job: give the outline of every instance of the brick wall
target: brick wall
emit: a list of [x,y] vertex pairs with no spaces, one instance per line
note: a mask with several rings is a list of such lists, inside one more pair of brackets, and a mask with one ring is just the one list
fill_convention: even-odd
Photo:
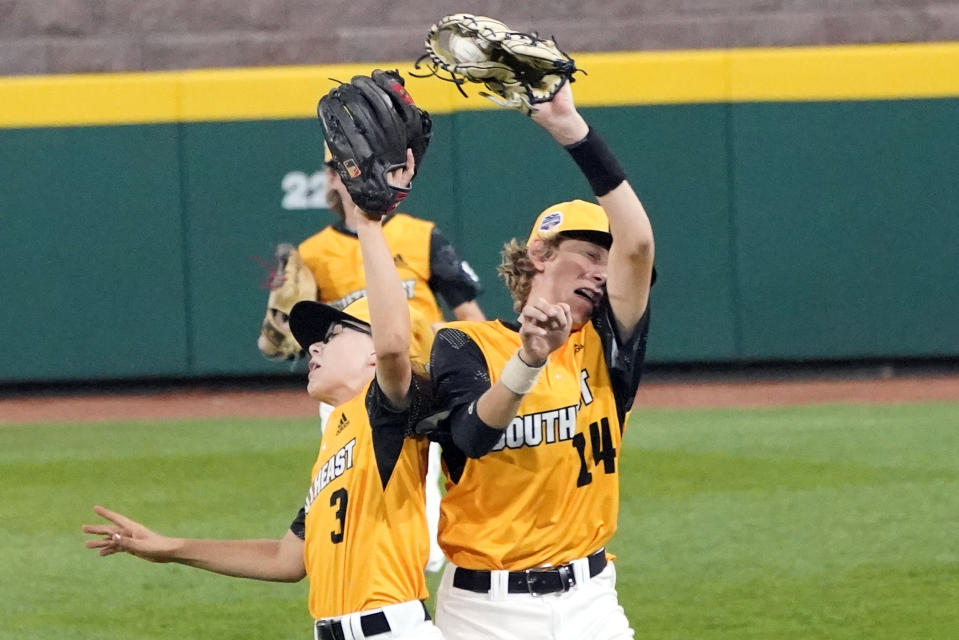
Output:
[[562,48],[573,51],[600,51],[959,40],[959,0],[593,0],[490,0],[483,2],[431,0],[0,0],[0,75],[125,71],[414,59],[422,50],[422,42],[429,25],[443,14],[466,11],[493,16],[513,26],[556,36]]

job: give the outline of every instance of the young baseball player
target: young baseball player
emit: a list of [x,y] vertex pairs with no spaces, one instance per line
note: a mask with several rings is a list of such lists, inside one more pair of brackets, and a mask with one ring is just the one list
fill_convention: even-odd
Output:
[[[414,373],[414,362],[425,363],[433,335],[430,323],[414,310],[407,312],[406,296],[386,242],[381,221],[360,215],[355,220],[367,282],[367,296],[341,310],[311,300],[295,304],[290,315],[291,330],[309,354],[308,392],[312,398],[335,406],[321,443],[306,501],[286,535],[279,539],[223,541],[164,537],[117,513],[96,506],[95,511],[113,524],[85,525],[82,531],[103,537],[86,542],[103,555],[124,552],[153,561],[176,562],[227,575],[277,581],[296,581],[309,576],[309,609],[315,621],[313,632],[315,640],[333,640],[374,637],[419,639],[442,638],[422,603],[427,594],[423,570],[429,550],[424,491],[428,442],[412,435],[412,428],[429,407],[428,381]],[[390,174],[393,184],[408,184],[412,175],[413,155],[408,151],[407,166]]]
[[589,182],[599,204],[577,201],[558,203],[539,214],[527,241],[507,243],[500,271],[514,299],[519,321],[453,322],[438,332],[430,361],[437,403],[450,411],[443,453],[448,475],[447,493],[442,502],[439,541],[449,559],[437,596],[437,623],[448,639],[627,639],[634,636],[616,594],[614,564],[605,547],[617,528],[621,436],[639,382],[648,328],[648,299],[653,271],[654,242],[649,219],[611,150],[576,110],[568,82],[551,101],[537,105],[531,117],[568,151]]
[[[458,320],[484,320],[485,316],[475,299],[481,290],[478,277],[434,223],[402,213],[394,213],[383,220],[383,231],[410,305],[437,327],[444,319],[436,297],[442,297]],[[357,229],[358,221],[355,206],[339,175],[330,167],[327,159],[327,200],[332,210],[340,214],[340,220],[302,242],[298,248],[301,258],[316,280],[319,300],[339,309],[367,293]],[[439,514],[441,465],[438,445],[431,446],[427,488],[428,523],[431,533],[430,559],[425,569],[429,572],[440,572],[446,560],[436,540]],[[321,417],[327,425],[330,410],[329,405],[321,405]]]
[[[482,289],[477,275],[433,222],[402,213],[391,213],[383,219],[383,231],[410,305],[436,327],[445,320],[437,299],[442,298],[457,320],[482,320],[486,318],[476,300]],[[367,293],[357,228],[359,214],[345,184],[337,171],[328,146],[324,144],[324,158],[327,204],[340,219],[303,241],[297,248],[298,257],[307,273],[312,274],[316,300],[340,309]],[[429,572],[440,572],[446,559],[437,541],[441,478],[439,445],[430,446],[430,460],[426,493],[428,521],[431,535],[430,557],[425,569]],[[257,344],[260,351],[268,358],[289,357],[283,335],[288,335],[290,302],[281,309],[269,305]],[[327,425],[333,407],[321,402],[319,409],[322,425]]]

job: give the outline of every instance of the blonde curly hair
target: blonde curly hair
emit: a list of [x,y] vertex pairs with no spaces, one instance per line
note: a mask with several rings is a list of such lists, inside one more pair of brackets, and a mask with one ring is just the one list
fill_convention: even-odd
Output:
[[502,259],[500,264],[497,268],[497,272],[509,291],[513,301],[513,309],[518,312],[522,309],[528,298],[536,270],[530,255],[531,247],[535,252],[537,257],[541,259],[548,259],[557,249],[563,238],[554,236],[530,247],[525,243],[514,238],[505,244],[501,252]]

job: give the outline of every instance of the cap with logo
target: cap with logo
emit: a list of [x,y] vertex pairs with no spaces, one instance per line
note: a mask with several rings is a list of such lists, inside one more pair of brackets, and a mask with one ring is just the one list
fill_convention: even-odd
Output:
[[553,205],[544,210],[537,218],[534,224],[527,243],[531,243],[535,238],[549,239],[558,235],[586,240],[609,248],[612,242],[607,215],[603,209],[597,204],[580,200],[574,200]]

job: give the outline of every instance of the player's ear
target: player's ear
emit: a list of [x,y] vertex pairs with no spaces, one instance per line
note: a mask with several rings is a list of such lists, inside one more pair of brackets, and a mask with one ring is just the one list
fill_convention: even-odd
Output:
[[553,253],[545,241],[539,238],[533,238],[527,246],[527,254],[534,267],[537,272],[543,271],[545,263],[549,260]]

